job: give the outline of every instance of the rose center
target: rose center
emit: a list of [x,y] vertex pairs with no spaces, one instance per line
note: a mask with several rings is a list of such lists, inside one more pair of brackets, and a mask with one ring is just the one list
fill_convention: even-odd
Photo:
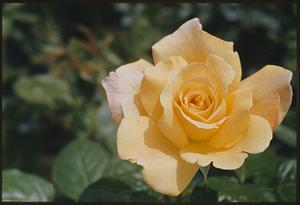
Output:
[[197,109],[201,110],[205,110],[209,107],[210,103],[208,99],[200,95],[198,96],[197,96],[193,98],[190,100],[190,104],[191,106],[196,108]]
[[188,107],[197,112],[201,112],[207,110],[210,106],[212,102],[211,97],[205,92],[201,90],[190,90],[192,91],[188,91],[184,97],[184,104]]
[[209,118],[214,111],[216,107],[216,98],[215,91],[213,87],[207,80],[201,78],[193,79],[185,82],[181,87],[180,92],[179,92],[175,101],[180,107],[185,114],[191,118],[198,121],[207,122]]

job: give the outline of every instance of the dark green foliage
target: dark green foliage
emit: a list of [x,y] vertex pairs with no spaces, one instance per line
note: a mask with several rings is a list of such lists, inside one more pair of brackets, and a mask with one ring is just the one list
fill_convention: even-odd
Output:
[[[50,201],[61,202],[80,201],[175,202],[213,202],[222,201],[261,202],[294,202],[296,197],[296,84],[296,5],[290,4],[194,4],[105,4],[101,5],[79,4],[32,4],[8,3],[3,5],[3,46],[2,97],[3,125],[2,138],[3,184],[2,199],[6,201]],[[294,75],[291,83],[294,95],[291,107],[285,119],[275,132],[271,145],[265,152],[255,155],[250,154],[241,168],[234,171],[217,170],[211,166],[205,185],[200,169],[186,190],[177,197],[166,196],[155,192],[144,181],[140,166],[120,159],[117,154],[116,137],[117,125],[112,121],[108,107],[105,93],[99,82],[110,71],[115,70],[118,66],[143,58],[152,63],[151,46],[166,35],[171,33],[186,21],[195,17],[199,17],[204,29],[215,36],[234,42],[235,50],[239,53],[245,78],[266,64],[276,64],[291,70]]]
[[86,201],[90,202],[95,201],[101,202],[105,201],[116,202],[146,202],[155,201],[155,198],[153,196],[149,195],[145,192],[141,191],[136,191],[130,187],[130,186],[123,182],[119,180],[110,178],[102,178],[102,179],[95,183],[90,185],[81,195],[80,197],[80,201]]
[[71,103],[72,101],[71,91],[67,83],[50,75],[41,74],[31,77],[20,77],[14,86],[16,94],[24,100],[30,103],[37,104],[48,105],[46,106],[52,107],[56,105],[59,101],[65,103]]
[[24,173],[18,170],[14,169],[9,169],[2,172],[2,201],[21,201],[25,202],[34,201],[38,202],[45,201],[51,201],[54,197],[54,188],[52,184],[41,178],[30,174]]
[[79,139],[67,145],[57,157],[54,163],[53,168],[53,180],[55,184],[61,192],[65,194],[69,197],[73,199],[77,199],[84,189],[90,184],[96,181],[102,177],[108,163],[108,155],[101,146],[95,143],[85,140]]

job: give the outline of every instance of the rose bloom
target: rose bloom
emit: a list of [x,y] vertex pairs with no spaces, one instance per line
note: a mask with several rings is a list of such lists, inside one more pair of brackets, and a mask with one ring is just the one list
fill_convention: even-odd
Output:
[[168,195],[178,195],[185,189],[199,168],[212,164],[216,168],[227,170],[233,170],[241,167],[249,153],[254,154],[263,152],[269,145],[272,138],[272,133],[282,121],[290,106],[292,97],[292,90],[290,84],[292,73],[288,70],[276,65],[267,65],[249,77],[241,81],[241,66],[238,53],[233,50],[233,43],[222,40],[203,31],[199,19],[195,18],[183,24],[178,30],[162,39],[152,46],[154,65],[142,59],[122,66],[101,81],[106,92],[112,117],[119,125],[117,135],[117,145],[119,156],[124,159],[142,166],[142,174],[146,182],[156,191]]

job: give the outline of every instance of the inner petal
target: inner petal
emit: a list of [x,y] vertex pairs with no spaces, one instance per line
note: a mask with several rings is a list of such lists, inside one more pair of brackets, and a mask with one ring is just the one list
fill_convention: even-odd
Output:
[[197,90],[199,89],[205,91],[206,93],[210,92],[206,89],[210,89],[215,96],[217,100],[217,105],[222,101],[223,91],[224,91],[223,86],[220,80],[214,71],[210,70],[205,64],[197,63],[191,63],[181,70],[175,82],[174,87],[174,96],[179,96],[180,91],[184,88],[188,88],[188,90]]
[[209,122],[207,120],[217,107],[218,102],[218,98],[215,87],[205,78],[198,77],[189,80],[184,83],[181,87],[180,93],[176,101],[179,106],[183,109],[185,113],[195,120],[205,122]]
[[206,93],[200,90],[195,90],[197,91],[190,91],[195,93],[190,95],[188,101],[189,105],[200,111],[204,111],[207,110],[211,103],[211,101]]
[[193,91],[188,91],[187,93],[184,97],[184,101],[183,103],[192,111],[206,118],[211,114],[214,103],[213,102],[212,97],[203,91],[201,90],[191,90]]

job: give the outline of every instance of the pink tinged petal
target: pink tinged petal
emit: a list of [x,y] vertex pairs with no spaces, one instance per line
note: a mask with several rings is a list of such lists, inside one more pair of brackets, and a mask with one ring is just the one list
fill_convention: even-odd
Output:
[[194,142],[185,148],[181,149],[180,154],[183,159],[190,163],[196,163],[202,166],[206,166],[212,162],[214,167],[227,170],[233,170],[239,168],[244,162],[248,155],[246,154],[249,153],[254,154],[263,152],[269,145],[272,138],[272,131],[268,121],[261,117],[256,115],[250,115],[249,122],[249,126],[245,132],[243,132],[239,138],[239,140],[234,146],[229,149],[225,150],[221,148],[216,149],[203,142]]
[[241,76],[241,66],[239,57],[238,53],[233,51],[233,43],[222,40],[213,36],[202,30],[202,26],[198,18],[194,18],[186,22],[177,30],[173,33],[165,37],[158,42],[152,46],[152,51],[154,62],[156,63],[171,56],[180,56],[184,58],[188,63],[196,62],[200,62],[205,63],[208,56],[210,54],[218,56],[222,58],[231,66],[235,73],[235,78],[233,83],[235,86],[240,82]]
[[192,178],[198,170],[199,166],[190,164],[181,159],[178,153],[178,149],[173,144],[169,142],[157,127],[156,123],[147,117],[129,117],[123,119],[120,124],[117,135],[118,136],[117,141],[118,150],[119,154],[122,159],[130,160],[132,162],[136,162],[143,167],[142,173],[146,182],[156,191],[164,194],[176,196],[184,190],[190,182]]
[[[292,72],[279,66],[271,65],[267,65],[252,75],[242,81],[240,85],[241,88],[249,87],[253,87],[253,108],[251,109],[253,114],[259,115],[267,119],[271,125],[273,130],[281,123],[289,108],[291,104],[292,98],[292,91],[290,83],[292,76]],[[277,101],[279,96],[279,102]]]
[[139,100],[136,95],[139,91],[140,86],[143,75],[143,70],[148,67],[150,67],[153,65],[142,59],[136,61],[136,62],[124,65],[120,67],[114,72],[110,72],[109,76],[105,77],[101,82],[101,83],[105,90],[108,100],[110,110],[112,114],[112,117],[115,122],[119,123],[124,116],[140,116],[143,112],[143,108]]

